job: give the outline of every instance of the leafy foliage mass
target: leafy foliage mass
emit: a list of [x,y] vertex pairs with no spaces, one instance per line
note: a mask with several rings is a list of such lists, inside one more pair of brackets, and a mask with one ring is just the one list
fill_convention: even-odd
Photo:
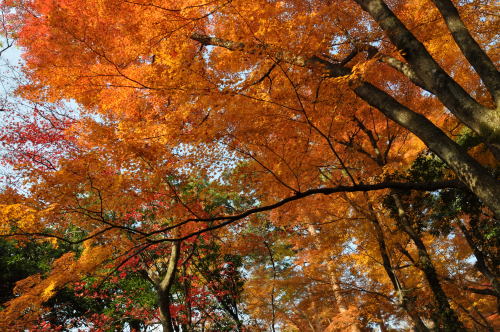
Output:
[[117,331],[319,331],[493,331],[499,328],[500,285],[499,281],[500,189],[498,178],[500,154],[500,76],[498,70],[498,9],[493,1],[400,0],[253,0],[5,0],[0,4],[2,41],[0,55],[14,44],[23,52],[16,93],[3,96],[2,114],[7,114],[0,134],[2,164],[15,170],[16,181],[0,192],[0,331]]

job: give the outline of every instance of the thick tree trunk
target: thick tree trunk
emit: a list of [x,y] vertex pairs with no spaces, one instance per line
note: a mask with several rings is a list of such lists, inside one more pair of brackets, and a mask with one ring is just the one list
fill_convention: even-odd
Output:
[[388,94],[380,90],[369,83],[363,83],[354,90],[360,97],[379,110],[390,119],[409,130],[418,137],[452,169],[470,190],[490,208],[499,219],[500,215],[500,184],[491,174],[474,159],[468,155],[466,150],[453,141],[448,136],[425,117],[412,111],[398,102]]
[[[489,109],[478,103],[440,67],[427,51],[422,43],[418,41],[382,0],[355,0],[363,9],[368,12],[386,33],[392,43],[402,51],[412,70],[418,77],[419,82],[428,90],[435,94],[445,106],[465,124],[473,130],[487,142],[496,152],[500,147],[500,112],[499,108]],[[360,97],[379,110],[395,122],[408,129],[418,137],[434,152],[453,169],[465,184],[500,218],[500,186],[497,180],[488,174],[486,170],[426,118],[410,110],[398,103],[395,99],[367,82],[354,90]],[[470,62],[480,70],[481,77],[496,99],[499,89],[499,74],[489,59],[474,41],[461,21],[453,5],[447,0],[435,0],[437,5],[457,42]]]
[[500,75],[492,61],[476,42],[464,24],[456,8],[450,0],[432,0],[442,15],[456,43],[468,61],[479,75],[498,106],[500,102]]
[[[467,151],[453,141],[440,129],[425,117],[411,110],[400,103],[390,95],[367,82],[362,82],[353,90],[359,97],[377,109],[390,119],[410,131],[418,137],[452,169],[466,186],[487,206],[495,213],[496,217],[500,220],[500,185],[498,180],[489,174],[487,170],[467,154]],[[331,77],[337,77],[351,74],[351,70],[339,64],[332,63],[316,56],[308,57],[293,54],[285,50],[277,50],[268,45],[251,45],[198,34],[193,34],[191,38],[205,45],[219,46],[234,51],[239,51],[253,54],[263,50],[273,55],[276,60],[286,62],[297,66],[315,69],[322,69],[328,72]],[[489,111],[484,115],[485,109],[469,97],[469,104],[477,108],[465,111],[458,107],[464,123],[470,127],[470,123],[480,123],[490,127],[482,136],[490,144],[498,141],[492,138],[492,131],[500,132],[500,111]],[[371,10],[382,10],[382,13],[375,13],[379,21],[389,14],[392,23],[384,23],[387,27],[395,25],[406,38],[413,39],[412,43],[420,44],[385,5],[381,0],[357,0],[365,9],[368,3],[376,3]],[[428,70],[436,70],[437,65],[422,45],[416,45],[414,50],[424,58]],[[420,71],[426,72],[422,69],[410,68],[419,75],[419,80],[423,81]],[[453,80],[446,75],[448,84],[452,84]],[[469,119],[470,115],[475,118]]]
[[[489,109],[478,103],[458,84],[444,71],[428,52],[424,46],[404,25],[382,0],[355,0],[365,11],[369,13],[384,31],[395,46],[402,51],[403,56],[428,90],[435,94],[442,103],[458,118],[486,141],[498,148],[500,143],[500,115],[497,108]],[[448,26],[452,25],[454,29],[451,31],[457,42],[467,42],[469,50],[472,46],[470,40],[458,25],[458,21],[452,17],[450,8],[446,5],[447,1],[435,1],[442,14],[444,13]],[[483,74],[487,77],[480,76],[493,90],[495,99],[498,86],[498,73],[495,68],[481,63],[480,69],[485,69],[478,73]],[[478,53],[475,47],[476,52],[468,52],[469,58]],[[480,57],[485,61],[486,56]],[[477,65],[479,60],[473,61]],[[497,75],[491,74],[495,71]]]

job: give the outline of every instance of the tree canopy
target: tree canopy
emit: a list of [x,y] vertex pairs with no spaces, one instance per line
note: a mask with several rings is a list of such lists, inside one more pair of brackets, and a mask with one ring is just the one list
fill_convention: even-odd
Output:
[[25,105],[8,104],[3,111],[10,115],[0,138],[4,151],[3,163],[13,166],[22,184],[2,189],[0,205],[1,264],[7,266],[19,259],[19,277],[6,273],[7,286],[1,289],[0,330],[46,330],[79,328],[147,330],[160,325],[164,331],[366,331],[370,329],[430,331],[496,330],[500,321],[499,249],[500,187],[497,175],[500,157],[500,78],[498,65],[498,17],[494,1],[411,0],[407,1],[359,0],[322,1],[230,0],[7,0],[0,5],[7,47],[14,43],[23,51],[22,78],[15,94]]

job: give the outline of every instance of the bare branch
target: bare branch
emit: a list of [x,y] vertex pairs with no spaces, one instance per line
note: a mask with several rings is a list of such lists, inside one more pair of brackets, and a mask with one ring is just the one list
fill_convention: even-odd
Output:
[[170,241],[182,241],[206,232],[221,228],[225,226],[245,218],[249,216],[268,211],[273,210],[291,202],[311,196],[320,194],[327,195],[344,192],[362,192],[388,189],[411,190],[433,191],[446,188],[465,188],[461,182],[453,180],[439,182],[429,183],[414,183],[386,182],[375,184],[360,184],[349,186],[341,186],[311,189],[303,192],[299,192],[293,195],[272,204],[250,209],[242,213],[234,215],[205,218],[191,219],[187,219],[174,225],[169,226],[159,230],[148,233],[145,237],[150,237],[156,234],[164,233],[170,230],[191,222],[213,222],[222,221],[221,223],[210,226],[200,230],[178,238],[167,238],[151,241],[155,243]]

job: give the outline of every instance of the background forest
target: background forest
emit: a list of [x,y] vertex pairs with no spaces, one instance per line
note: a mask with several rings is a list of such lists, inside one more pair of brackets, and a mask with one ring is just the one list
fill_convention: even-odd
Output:
[[22,53],[21,65],[2,69],[1,131],[3,184],[0,199],[0,331],[324,331],[494,331],[500,328],[499,238],[500,83],[498,42],[499,8],[490,0],[320,0],[5,0],[0,3],[2,40],[0,58],[15,47]]

